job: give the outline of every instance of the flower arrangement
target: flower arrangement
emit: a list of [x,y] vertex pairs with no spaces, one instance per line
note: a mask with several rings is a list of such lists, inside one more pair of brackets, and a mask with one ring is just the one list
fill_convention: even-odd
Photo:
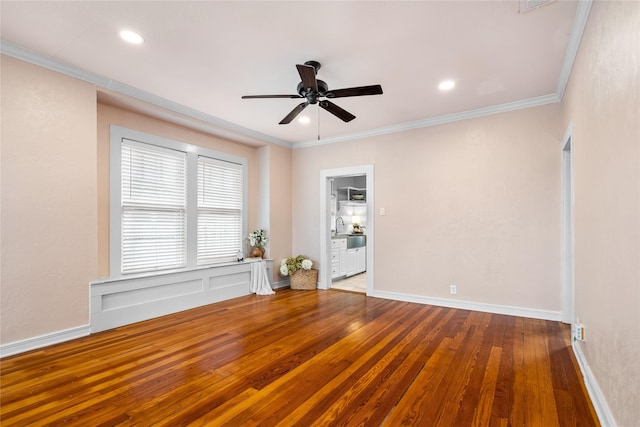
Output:
[[301,254],[297,256],[292,258],[283,259],[281,262],[280,271],[280,275],[285,276],[289,276],[296,272],[298,269],[309,270],[313,267],[313,262]]
[[252,247],[256,247],[263,248],[265,247],[268,240],[266,236],[266,231],[262,229],[257,229],[249,234],[248,237],[249,242]]

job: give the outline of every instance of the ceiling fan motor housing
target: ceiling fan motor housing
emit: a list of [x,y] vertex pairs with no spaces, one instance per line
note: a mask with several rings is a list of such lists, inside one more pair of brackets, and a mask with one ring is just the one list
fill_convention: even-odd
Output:
[[310,104],[316,104],[319,97],[325,96],[328,90],[328,86],[327,83],[321,80],[317,80],[317,86],[318,90],[317,92],[310,88],[305,88],[304,83],[300,82],[297,86],[297,91],[300,96],[306,98]]
[[315,71],[316,75],[317,73],[321,67],[321,64],[317,61],[311,60],[304,62],[304,66],[305,65],[314,67]]

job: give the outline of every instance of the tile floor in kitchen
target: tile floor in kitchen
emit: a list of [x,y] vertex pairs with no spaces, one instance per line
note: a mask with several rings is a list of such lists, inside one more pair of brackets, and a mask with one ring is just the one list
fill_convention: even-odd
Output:
[[360,274],[343,279],[339,280],[333,280],[331,286],[332,290],[333,289],[348,291],[353,292],[366,293],[366,272]]

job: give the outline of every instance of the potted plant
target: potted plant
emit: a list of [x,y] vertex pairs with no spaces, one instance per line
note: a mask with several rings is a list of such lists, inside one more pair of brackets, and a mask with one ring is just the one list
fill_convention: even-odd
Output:
[[312,269],[313,263],[312,261],[303,255],[299,255],[292,258],[282,259],[279,272],[281,276],[290,276],[290,289],[303,290],[307,290],[316,289],[318,270]]
[[251,249],[249,256],[254,257],[263,258],[265,251],[265,247],[268,240],[266,236],[266,231],[262,229],[257,229],[250,233],[247,238],[248,238]]

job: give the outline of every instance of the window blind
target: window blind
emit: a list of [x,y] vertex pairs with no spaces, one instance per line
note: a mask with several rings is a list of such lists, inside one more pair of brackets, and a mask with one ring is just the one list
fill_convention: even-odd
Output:
[[185,267],[187,247],[186,242],[186,155],[182,152],[123,139],[122,143],[121,172],[122,212],[122,245],[121,268],[122,273],[144,272]]
[[240,165],[200,156],[198,160],[198,192],[197,261],[198,265],[235,260],[236,252],[241,249],[242,241],[243,171]]

